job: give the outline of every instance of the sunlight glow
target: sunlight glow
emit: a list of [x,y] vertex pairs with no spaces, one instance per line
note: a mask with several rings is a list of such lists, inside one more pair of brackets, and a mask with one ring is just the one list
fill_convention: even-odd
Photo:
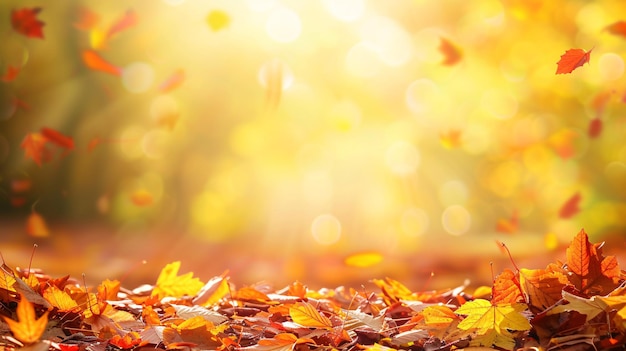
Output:
[[271,39],[277,42],[286,43],[296,40],[301,35],[301,20],[298,14],[291,10],[282,8],[271,11],[266,23],[266,30]]
[[452,235],[460,235],[464,234],[469,230],[471,223],[471,216],[467,209],[460,205],[453,205],[448,207],[443,211],[441,219],[442,219],[442,224],[445,231]]
[[335,243],[340,239],[341,235],[341,224],[338,219],[334,216],[330,214],[323,214],[316,217],[313,221],[311,225],[311,232],[316,242],[322,245],[331,245]]

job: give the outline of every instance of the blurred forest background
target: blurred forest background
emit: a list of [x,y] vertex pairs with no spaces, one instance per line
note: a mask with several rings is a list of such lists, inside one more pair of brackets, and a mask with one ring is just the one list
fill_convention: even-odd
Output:
[[[491,281],[491,261],[496,273],[511,265],[495,241],[506,242],[518,264],[534,268],[564,256],[569,240],[584,227],[594,242],[608,240],[607,254],[617,254],[625,247],[626,211],[626,86],[624,76],[625,36],[608,27],[626,19],[625,1],[455,0],[330,0],[312,1],[282,0],[201,1],[193,0],[65,1],[4,0],[0,6],[0,146],[0,249],[9,265],[27,266],[33,242],[38,244],[33,265],[53,274],[86,274],[88,281],[127,276],[127,285],[153,281],[163,265],[176,259],[205,280],[229,268],[234,280],[247,285],[265,279],[282,285],[298,279],[314,287],[364,283],[367,279],[391,276],[414,288],[457,286],[467,277],[478,283]],[[11,27],[13,10],[41,8],[36,18],[44,23],[43,38],[29,37]],[[555,74],[557,60],[571,47],[591,51],[590,62],[568,74]],[[48,136],[47,150],[40,160],[29,155],[24,141]]]

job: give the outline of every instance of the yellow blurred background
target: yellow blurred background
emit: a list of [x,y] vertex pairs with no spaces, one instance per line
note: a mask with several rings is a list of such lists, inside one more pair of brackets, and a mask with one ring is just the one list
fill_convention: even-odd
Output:
[[[626,225],[626,87],[624,76],[625,37],[610,33],[605,27],[626,18],[625,1],[371,0],[249,0],[233,1],[165,0],[44,2],[8,0],[0,4],[0,73],[12,66],[21,68],[15,79],[0,83],[0,249],[9,265],[26,266],[33,242],[38,244],[33,264],[53,274],[86,274],[88,280],[127,276],[128,285],[153,281],[163,265],[176,259],[205,280],[228,269],[234,280],[245,285],[264,279],[280,285],[297,279],[315,286],[357,285],[371,278],[393,277],[416,289],[460,285],[466,277],[477,283],[491,281],[491,261],[496,272],[512,266],[495,241],[507,243],[518,265],[536,268],[563,256],[570,240],[583,226],[593,241],[608,240],[607,253],[623,250]],[[38,166],[20,146],[27,135],[46,127],[72,138],[75,146],[68,151],[51,144],[54,155]],[[39,6],[44,38],[29,38],[11,29],[11,11]],[[590,62],[568,74],[555,75],[557,60],[569,48],[592,50]],[[47,233],[33,233],[26,225],[33,212],[46,224]],[[110,64],[97,68],[85,61],[87,51]],[[360,260],[345,261],[357,253],[374,253]],[[601,123],[602,130],[590,131],[592,123]],[[31,185],[19,189],[20,180]]]

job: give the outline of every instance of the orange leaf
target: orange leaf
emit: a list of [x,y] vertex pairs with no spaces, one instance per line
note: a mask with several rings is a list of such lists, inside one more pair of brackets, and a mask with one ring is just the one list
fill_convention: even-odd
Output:
[[11,16],[11,24],[14,30],[28,37],[39,38],[44,39],[43,30],[44,22],[37,19],[37,15],[41,10],[41,8],[25,8],[12,11]]
[[332,322],[325,316],[319,313],[315,307],[309,303],[301,302],[302,303],[297,303],[289,309],[289,314],[293,322],[305,327],[312,328],[321,328],[328,329],[332,328]]
[[603,121],[599,118],[595,118],[590,121],[588,128],[588,135],[590,138],[594,138],[598,137],[601,133],[603,128]]
[[22,295],[16,310],[18,321],[3,316],[14,336],[19,340],[27,344],[33,343],[39,340],[46,328],[48,320],[48,315],[49,311],[47,311],[37,320],[33,304],[30,302]]
[[106,35],[107,39],[124,30],[137,24],[138,20],[136,13],[132,10],[128,10],[124,15],[111,25]]
[[72,311],[78,308],[78,304],[72,298],[69,294],[55,286],[56,285],[51,285],[45,288],[43,293],[43,297],[53,306],[57,308],[61,311]]
[[292,296],[303,298],[306,296],[307,291],[307,287],[298,281],[296,281],[289,285],[287,295]]
[[582,293],[603,295],[611,291],[617,287],[620,276],[620,269],[615,256],[609,256],[605,257],[602,255],[601,244],[591,244],[585,231],[581,230],[566,250],[567,262],[567,268],[572,274],[569,275],[570,282]]
[[47,140],[42,134],[38,133],[28,133],[20,145],[21,148],[25,150],[25,158],[31,158],[37,165],[41,166],[43,162],[49,161],[52,157],[51,153],[45,144]]
[[590,61],[590,54],[593,49],[586,52],[582,49],[569,49],[562,55],[560,59],[557,63],[557,67],[556,74],[560,74],[571,73],[575,69],[581,66]]
[[180,86],[183,82],[185,78],[185,74],[184,70],[180,69],[175,72],[159,85],[158,90],[164,93],[171,91]]
[[111,74],[117,76],[121,76],[122,72],[122,69],[112,64],[105,60],[94,51],[92,50],[85,50],[82,55],[83,61],[87,67],[93,70],[100,71]]
[[559,211],[559,217],[564,219],[572,217],[580,211],[579,204],[580,204],[581,196],[580,192],[577,192],[565,202],[562,206]]
[[624,37],[626,38],[626,21],[618,21],[606,27],[606,31],[607,30],[612,34]]
[[74,25],[77,29],[87,31],[95,28],[100,21],[100,17],[99,15],[84,7],[79,9],[78,20]]
[[444,55],[444,59],[441,64],[450,66],[454,65],[460,61],[462,57],[462,51],[454,44],[449,40],[440,36],[440,42],[439,51]]
[[48,227],[44,218],[38,213],[33,211],[27,219],[26,226],[26,233],[33,237],[48,237],[50,234]]
[[530,305],[542,311],[551,306],[561,299],[562,295],[561,291],[568,282],[567,277],[561,272],[548,269],[520,269],[520,285],[528,297]]
[[264,303],[271,302],[271,299],[265,294],[251,287],[243,287],[236,291],[233,297],[233,299],[245,301]]
[[4,82],[10,82],[14,80],[18,75],[20,71],[20,67],[18,66],[14,66],[8,65],[6,69],[6,71],[1,77],[0,75],[0,80]]
[[151,205],[154,201],[152,194],[145,190],[138,190],[131,194],[131,200],[133,204],[140,207],[147,206]]
[[495,305],[505,303],[513,304],[521,301],[523,298],[519,284],[519,280],[517,274],[508,269],[506,269],[496,277],[493,284],[491,304]]
[[514,211],[510,219],[504,219],[502,218],[497,221],[496,226],[496,231],[498,232],[512,234],[517,232],[519,228],[519,216],[517,211]]
[[448,149],[452,149],[457,148],[462,145],[462,131],[457,129],[451,129],[447,131],[440,133],[439,138],[440,138],[440,142],[444,148]]
[[55,144],[60,147],[64,148],[71,151],[74,147],[74,143],[72,138],[64,135],[56,130],[47,127],[43,127],[41,130],[41,134],[49,141]]
[[143,344],[141,337],[138,332],[129,332],[123,336],[123,337],[117,334],[112,337],[109,341],[109,345],[110,344],[120,349],[132,349]]

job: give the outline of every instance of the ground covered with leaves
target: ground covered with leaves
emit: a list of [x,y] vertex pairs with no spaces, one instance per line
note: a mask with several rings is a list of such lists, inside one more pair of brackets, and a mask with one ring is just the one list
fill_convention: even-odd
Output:
[[299,281],[275,291],[267,282],[238,288],[231,283],[227,272],[204,283],[191,273],[179,274],[180,262],[173,262],[163,268],[155,284],[127,290],[116,280],[106,280],[96,287],[87,287],[70,277],[53,278],[35,270],[14,269],[3,262],[0,278],[1,320],[0,329],[2,349],[85,351],[157,349],[204,350],[448,350],[492,348],[506,350],[599,350],[624,349],[626,342],[626,276],[614,256],[603,256],[601,244],[590,244],[587,234],[582,229],[567,248],[565,261],[552,263],[545,268],[505,270],[495,277],[492,286],[478,287],[469,293],[467,285],[448,290],[414,292],[393,278],[373,279],[376,290],[344,288],[312,290]]

